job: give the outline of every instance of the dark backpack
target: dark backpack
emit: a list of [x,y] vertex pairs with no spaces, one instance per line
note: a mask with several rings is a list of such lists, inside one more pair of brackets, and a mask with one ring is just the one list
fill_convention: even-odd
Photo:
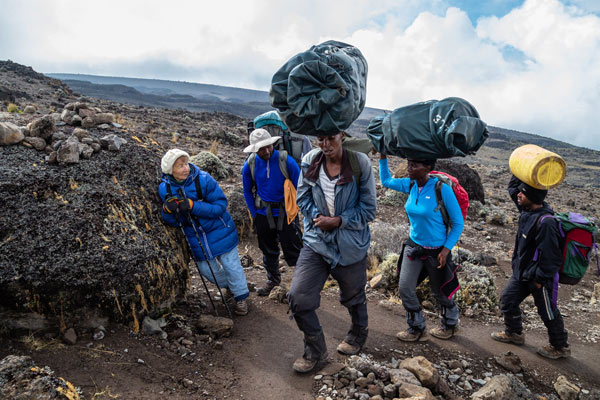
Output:
[[299,164],[300,164],[302,157],[310,148],[310,142],[306,136],[292,133],[281,119],[276,111],[269,111],[258,116],[252,121],[248,122],[248,135],[255,129],[261,128],[266,130],[273,136],[278,136],[282,138],[275,146],[278,151],[285,151]]
[[[598,263],[597,245],[595,243],[597,228],[592,221],[580,214],[571,212],[566,213],[546,214],[540,217],[537,224],[539,226],[544,219],[549,218],[554,218],[558,223],[559,230],[562,240],[563,254],[563,258],[559,273],[559,282],[563,284],[572,285],[578,284],[587,271],[590,261],[592,250],[596,248],[596,254],[598,273],[600,276],[600,267]],[[537,249],[533,259],[537,257]]]

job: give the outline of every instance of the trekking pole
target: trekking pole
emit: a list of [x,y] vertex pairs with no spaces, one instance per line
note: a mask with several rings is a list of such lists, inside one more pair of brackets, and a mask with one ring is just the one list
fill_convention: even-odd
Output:
[[[195,263],[197,268],[198,268],[198,261],[197,261],[193,251],[191,245],[188,240],[183,227],[182,223],[180,222],[179,215],[179,211],[177,211],[177,218],[179,222],[179,226],[184,236],[190,250],[190,252]],[[199,273],[202,282],[205,289],[206,293],[209,298],[210,302],[217,317],[219,316],[217,310],[210,293],[205,280],[201,273]]]
[[[220,286],[217,280],[212,267],[209,261],[209,258],[206,251],[204,247],[200,236],[195,225],[194,224],[190,214],[188,212],[187,215],[188,219],[195,233],[196,237],[212,276],[215,284],[219,292],[221,299],[227,310],[229,315],[230,319],[234,319],[233,318],[231,311],[224,297]],[[182,197],[183,197],[184,201],[188,201],[184,191],[180,187],[179,192]],[[200,269],[198,267],[199,274],[202,276]]]

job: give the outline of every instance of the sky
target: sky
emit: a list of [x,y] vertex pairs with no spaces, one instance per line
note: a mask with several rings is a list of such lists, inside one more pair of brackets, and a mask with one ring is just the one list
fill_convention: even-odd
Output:
[[454,96],[466,99],[476,107],[484,121],[491,125],[533,133],[600,150],[600,129],[597,120],[600,108],[600,1],[596,0],[298,0],[193,1],[107,0],[96,2],[68,0],[0,0],[0,58],[31,66],[38,72],[75,73],[197,82],[269,91],[272,75],[292,56],[326,40],[337,40],[351,44],[361,50],[369,65],[367,84],[367,106],[391,110],[417,102]]

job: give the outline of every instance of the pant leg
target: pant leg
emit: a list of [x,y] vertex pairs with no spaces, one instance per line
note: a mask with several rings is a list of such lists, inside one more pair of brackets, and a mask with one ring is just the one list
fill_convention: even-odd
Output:
[[532,281],[530,285],[531,290],[538,313],[547,328],[549,337],[549,341],[552,346],[558,349],[561,349],[568,346],[568,334],[564,327],[564,323],[558,307],[552,303],[553,287],[551,281],[549,285],[544,285],[540,288],[535,287]]
[[[226,273],[220,263],[218,263],[216,259],[212,259],[207,261],[197,261],[197,267],[200,274],[214,284],[218,284],[221,288],[225,288],[229,287],[228,285]],[[210,262],[210,269],[208,264]]]
[[237,246],[232,249],[232,250],[217,257],[225,274],[227,285],[233,294],[236,301],[243,300],[249,296],[249,291],[244,271],[241,265]]
[[417,284],[419,276],[423,267],[423,261],[419,259],[411,260],[407,255],[411,247],[406,245],[402,261],[398,288],[401,299],[406,312],[406,319],[409,326],[409,330],[417,330],[421,331],[425,329],[426,321],[423,315],[421,306],[416,291]]
[[351,327],[345,339],[348,344],[363,346],[366,341],[368,334],[368,318],[365,287],[367,279],[366,274],[367,262],[366,258],[348,266],[343,266],[339,265],[332,269],[331,274],[338,283],[340,290],[340,302],[347,308],[351,318]]
[[[442,325],[445,327],[455,327],[458,323],[459,313],[459,309],[453,299],[449,298],[441,292],[440,288],[443,283],[443,274],[441,270],[436,267],[440,264],[435,260],[430,259],[424,263],[429,277],[430,287],[432,294],[441,306]],[[447,262],[452,262],[451,257],[451,253],[448,256]]]
[[306,336],[313,337],[319,336],[322,332],[322,328],[318,319],[316,311],[320,305],[320,293],[330,272],[330,266],[322,257],[307,246],[303,246],[294,273],[288,297],[289,307],[293,317],[297,323],[298,327]]
[[521,334],[523,330],[522,323],[522,319],[520,305],[525,298],[531,293],[528,286],[527,282],[520,282],[513,273],[501,295],[500,304],[500,309],[504,316],[505,328],[506,333],[510,334],[514,333]]
[[279,257],[280,251],[277,236],[277,232],[276,228],[272,229],[269,226],[268,220],[266,216],[257,213],[254,219],[257,235],[259,247],[263,254],[263,262],[267,275],[267,279],[277,285],[281,282],[281,277],[279,269]]
[[282,231],[278,232],[279,243],[280,243],[286,262],[290,266],[295,266],[301,250],[303,246],[301,230],[298,216],[289,225],[284,222]]

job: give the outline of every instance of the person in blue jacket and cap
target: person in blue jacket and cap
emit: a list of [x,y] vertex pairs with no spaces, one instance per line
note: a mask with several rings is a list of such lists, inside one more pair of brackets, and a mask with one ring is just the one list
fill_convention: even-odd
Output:
[[[158,190],[163,205],[161,214],[164,221],[171,226],[178,227],[182,226],[200,273],[210,281],[230,290],[235,300],[234,314],[245,316],[248,312],[247,300],[249,293],[246,278],[240,260],[237,246],[239,241],[235,225],[227,209],[227,199],[216,180],[189,161],[189,153],[179,149],[171,149],[161,159],[162,178]],[[212,267],[217,283],[212,275],[208,263]]]

